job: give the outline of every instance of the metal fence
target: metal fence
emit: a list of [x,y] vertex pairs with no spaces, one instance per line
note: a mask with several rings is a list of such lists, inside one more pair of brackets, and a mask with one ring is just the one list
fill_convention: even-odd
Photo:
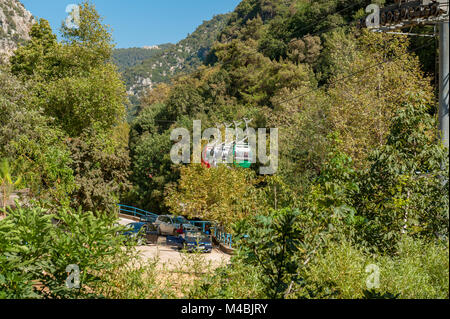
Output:
[[[207,233],[208,228],[209,230],[209,234],[214,236],[218,241],[224,245],[229,248],[233,248],[233,235],[225,232],[213,222],[207,221],[189,221],[192,225],[199,227],[203,233]],[[149,217],[154,219],[158,218],[159,215],[131,206],[119,204],[120,213],[136,217],[145,218]]]
[[224,245],[229,248],[233,248],[233,238],[232,234],[227,233],[222,230],[218,228],[215,228],[214,231],[214,235],[216,239]]
[[121,213],[128,215],[131,215],[135,217],[152,217],[156,219],[159,215],[134,207],[120,204],[118,205]]

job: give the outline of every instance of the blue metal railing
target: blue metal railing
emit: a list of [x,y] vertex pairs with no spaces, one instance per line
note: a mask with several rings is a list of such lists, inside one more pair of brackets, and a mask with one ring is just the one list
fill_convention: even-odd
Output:
[[[203,231],[201,232],[206,233],[207,229],[207,225],[210,225],[210,230],[212,227],[212,223],[207,221],[188,221],[193,225],[198,227]],[[210,231],[211,233],[211,230]]]
[[233,242],[233,238],[232,234],[227,233],[220,229],[215,223],[207,221],[188,221],[192,224],[201,228],[204,234],[205,232],[206,234],[206,227],[209,223],[209,234],[214,236],[217,240],[229,248],[232,248]]
[[233,244],[233,238],[232,234],[227,233],[222,230],[218,228],[215,228],[214,231],[214,235],[219,242],[220,242],[229,248],[232,248]]
[[[232,248],[233,242],[233,236],[230,234],[223,231],[216,226],[215,223],[208,221],[188,221],[195,226],[197,226],[202,229],[202,232],[206,233],[207,224],[210,226],[210,234],[215,236],[216,239],[227,247]],[[118,205],[121,213],[132,216],[137,217],[150,217],[156,219],[159,215],[131,206],[119,204]]]
[[119,204],[120,212],[121,213],[123,213],[127,215],[131,215],[135,217],[150,217],[157,218],[158,216],[159,215],[140,209],[135,207]]

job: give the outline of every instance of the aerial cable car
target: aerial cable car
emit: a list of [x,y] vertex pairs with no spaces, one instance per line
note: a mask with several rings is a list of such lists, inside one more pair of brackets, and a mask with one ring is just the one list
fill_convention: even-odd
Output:
[[250,168],[253,156],[251,147],[249,143],[249,130],[248,125],[253,119],[247,120],[249,119],[244,118],[244,120],[246,127],[245,135],[243,139],[239,141],[237,140],[238,138],[237,127],[236,130],[236,141],[234,144],[233,152],[234,156],[234,163],[244,168]]
[[[201,159],[202,165],[208,168],[215,167],[217,166],[217,155],[219,148],[217,145],[219,142],[218,138],[213,144],[208,144],[204,149],[202,153]],[[220,131],[221,125],[216,124],[218,130]]]
[[[224,126],[226,130],[225,131],[226,136],[225,137],[225,142],[218,144],[218,142],[211,146],[210,156],[210,160],[211,166],[209,167],[215,167],[219,164],[226,163],[233,163],[233,149],[234,141],[230,140],[228,134],[226,134],[228,130],[233,124],[226,124],[225,122]],[[220,132],[220,128],[218,125],[217,127]]]
[[[222,154],[223,156],[224,144],[226,143],[219,143],[219,141],[216,142],[213,148],[212,155],[211,153],[213,160],[213,167],[217,167],[218,164],[223,163]],[[229,125],[225,124],[224,125],[216,124],[216,126],[219,132],[221,131],[221,127],[224,126],[225,126],[225,128],[229,127]]]
[[234,142],[230,143],[224,143],[222,147],[222,163],[233,163],[233,150]]
[[[228,135],[226,134],[225,142],[219,143],[219,140],[212,144],[208,144],[203,150],[201,160],[203,165],[208,168],[215,167],[220,163],[233,163],[242,167],[247,168],[251,167],[252,155],[253,155],[252,150],[249,144],[249,131],[248,124],[253,120],[244,119],[246,127],[245,133],[242,139],[240,141],[239,131],[239,127],[242,123],[242,121],[238,122],[234,121],[235,131],[235,136],[234,140],[230,140]],[[225,124],[226,132],[234,124]],[[219,131],[220,131],[221,126],[216,124]]]
[[232,157],[233,153],[232,151],[234,143],[234,141],[229,139],[229,134],[227,134],[229,130],[229,128],[234,124],[226,124],[225,122],[225,142],[221,144],[220,154],[221,156],[221,163],[233,163],[233,159]]
[[209,168],[211,168],[209,153],[211,152],[211,148],[210,146],[206,146],[203,151],[202,153],[201,160],[201,164],[206,167]]

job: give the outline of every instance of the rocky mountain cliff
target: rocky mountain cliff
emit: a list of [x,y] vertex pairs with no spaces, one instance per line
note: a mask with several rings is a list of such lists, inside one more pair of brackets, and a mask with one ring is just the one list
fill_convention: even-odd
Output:
[[17,0],[0,0],[0,59],[3,60],[11,55],[16,48],[27,40],[29,40],[29,31],[34,19],[31,13],[27,11],[21,2]]

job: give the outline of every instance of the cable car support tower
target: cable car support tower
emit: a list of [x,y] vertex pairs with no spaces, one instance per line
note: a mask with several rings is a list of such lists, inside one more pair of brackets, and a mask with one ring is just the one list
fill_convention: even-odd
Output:
[[361,21],[360,25],[369,29],[375,32],[381,32],[397,34],[408,34],[397,31],[419,25],[438,25],[439,29],[439,128],[442,142],[447,149],[449,148],[449,47],[450,43],[449,38],[449,0],[396,0],[395,4],[380,8],[374,4],[370,5],[366,8],[366,12],[371,14]]

